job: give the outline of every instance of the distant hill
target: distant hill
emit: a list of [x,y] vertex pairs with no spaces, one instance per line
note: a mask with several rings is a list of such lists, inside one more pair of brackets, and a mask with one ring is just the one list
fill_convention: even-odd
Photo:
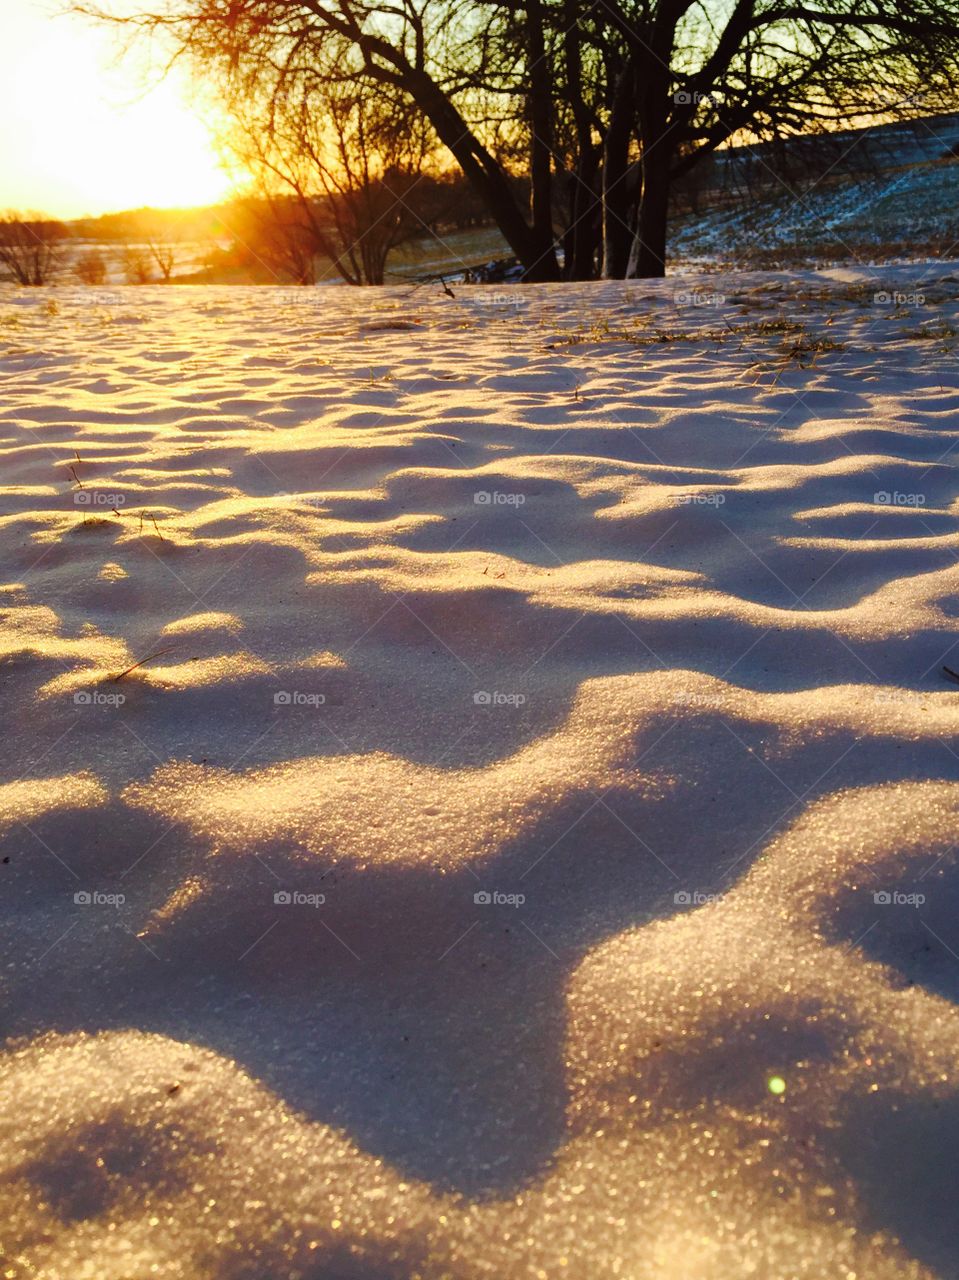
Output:
[[671,260],[730,264],[775,265],[804,261],[959,255],[959,114],[792,140],[788,145],[772,144],[735,148],[719,154],[679,191],[670,242]]
[[867,170],[880,171],[956,158],[959,153],[959,113],[927,117],[917,121],[879,125],[812,136],[798,136],[785,143],[765,143],[750,147],[736,147],[717,153],[716,168],[721,181],[727,184],[757,176],[763,171],[795,171],[810,174],[821,173],[824,165],[837,176],[859,174]]

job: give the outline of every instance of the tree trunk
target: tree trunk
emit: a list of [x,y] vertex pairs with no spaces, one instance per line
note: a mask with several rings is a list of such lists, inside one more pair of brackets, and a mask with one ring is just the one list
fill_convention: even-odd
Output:
[[404,85],[432,124],[439,138],[458,162],[464,174],[483,199],[489,212],[524,269],[524,279],[531,281],[559,280],[559,271],[551,234],[547,237],[527,222],[502,169],[474,136],[457,109],[425,72],[410,72],[404,78]]
[[603,184],[603,277],[612,279],[626,277],[633,237],[628,184],[629,147],[635,108],[635,75],[633,60],[629,58],[618,80],[604,145]]
[[665,276],[668,212],[672,156],[665,139],[661,137],[648,150],[642,164],[642,189],[639,208],[637,233],[629,275],[641,278],[657,278]]
[[563,238],[564,258],[564,279],[571,281],[589,280],[595,278],[597,253],[601,231],[601,201],[596,187],[602,149],[593,142],[591,113],[583,95],[582,38],[578,0],[565,0],[563,19],[563,46],[567,94],[573,114],[576,140],[576,155],[575,168],[569,179],[569,198],[567,204],[569,222]]
[[543,6],[540,0],[527,0],[527,26],[530,60],[528,106],[531,131],[531,218],[535,233],[544,240],[553,241],[552,210],[552,91],[550,69],[546,55]]
[[601,202],[596,186],[599,162],[598,149],[594,147],[581,156],[575,173],[570,176],[571,197],[569,201],[570,221],[563,238],[564,256],[564,278],[570,282],[595,279],[597,251],[600,246],[601,220]]

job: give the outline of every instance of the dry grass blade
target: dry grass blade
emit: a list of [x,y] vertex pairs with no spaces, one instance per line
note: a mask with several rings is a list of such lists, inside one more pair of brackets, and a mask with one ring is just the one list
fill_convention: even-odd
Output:
[[144,520],[149,519],[153,524],[156,534],[161,541],[165,540],[157,522],[155,515],[151,513],[145,513],[141,511],[140,517],[139,533],[142,537]]
[[167,646],[167,647],[154,651],[145,656],[117,675],[110,678],[112,682],[116,683],[147,663],[172,651],[175,646]]

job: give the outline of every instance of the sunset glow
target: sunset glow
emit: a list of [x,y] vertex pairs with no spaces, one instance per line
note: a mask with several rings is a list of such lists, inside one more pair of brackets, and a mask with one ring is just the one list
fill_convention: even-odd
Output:
[[0,207],[36,208],[63,218],[145,206],[170,207],[206,204],[224,197],[232,183],[221,165],[213,137],[212,107],[194,101],[186,75],[178,71],[162,78],[157,67],[149,68],[145,52],[118,61],[116,33],[73,16],[58,14],[54,6],[39,0],[0,0],[0,107],[4,124],[0,134]]

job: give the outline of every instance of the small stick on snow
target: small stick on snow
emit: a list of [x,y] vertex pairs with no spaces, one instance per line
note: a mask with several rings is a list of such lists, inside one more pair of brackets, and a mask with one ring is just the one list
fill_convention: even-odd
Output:
[[942,670],[945,675],[959,685],[959,674],[944,664]]
[[159,650],[153,652],[147,655],[114,677],[111,677],[111,682],[118,682],[137,669],[149,662],[172,651],[175,646],[168,646]]
[[154,526],[156,533],[160,540],[164,540],[162,533],[161,533],[155,516],[151,513],[145,513],[141,511],[140,514],[140,520],[139,533],[142,537],[144,518],[147,518],[151,520]]

